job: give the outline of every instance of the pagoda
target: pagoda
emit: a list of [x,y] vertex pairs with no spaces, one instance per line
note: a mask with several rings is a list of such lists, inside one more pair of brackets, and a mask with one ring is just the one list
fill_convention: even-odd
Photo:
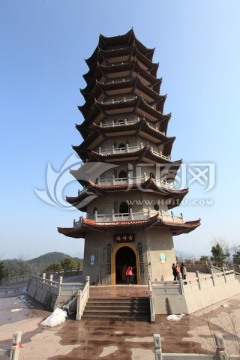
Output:
[[86,102],[79,109],[84,119],[82,123],[76,126],[83,139],[81,145],[72,147],[84,163],[79,170],[71,170],[72,174],[83,187],[76,197],[67,197],[66,200],[82,212],[86,212],[86,216],[73,221],[73,227],[57,229],[60,233],[70,237],[85,238],[83,275],[89,275],[92,283],[113,285],[125,283],[124,268],[129,263],[134,269],[134,284],[146,284],[149,277],[154,280],[169,279],[172,275],[172,263],[176,262],[173,240],[173,236],[191,232],[200,225],[200,220],[184,221],[182,214],[176,216],[171,210],[180,205],[183,198],[188,193],[188,189],[177,189],[175,185],[176,174],[182,164],[181,160],[175,161],[170,158],[175,137],[167,136],[168,123],[172,114],[164,114],[164,105],[167,95],[160,95],[160,88],[162,79],[157,77],[158,63],[153,62],[154,49],[146,48],[136,37],[132,29],[131,30],[124,35],[111,37],[99,36],[99,42],[91,57],[86,60],[89,70],[84,76],[86,86],[81,92]]

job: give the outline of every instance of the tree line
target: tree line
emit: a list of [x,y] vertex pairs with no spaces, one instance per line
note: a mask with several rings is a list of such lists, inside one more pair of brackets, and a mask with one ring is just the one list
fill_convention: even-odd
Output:
[[83,260],[79,258],[74,258],[62,253],[52,252],[41,256],[35,259],[30,260],[26,261],[21,258],[16,259],[6,260],[0,261],[0,281],[5,278],[10,277],[26,275],[37,275],[44,272],[58,272],[63,271],[78,270],[82,269],[83,264]]

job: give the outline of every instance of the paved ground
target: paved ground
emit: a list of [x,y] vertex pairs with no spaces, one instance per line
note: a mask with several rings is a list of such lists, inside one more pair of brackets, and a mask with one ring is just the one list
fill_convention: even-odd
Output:
[[219,331],[224,336],[229,354],[240,354],[240,294],[230,299],[193,314],[183,316],[180,321],[169,321],[165,315],[158,315],[155,324],[140,322],[94,321],[78,321],[67,319],[65,323],[53,328],[46,328],[41,325],[42,320],[51,314],[17,293],[3,293],[0,287],[0,348],[10,348],[13,331],[23,331],[22,341],[23,345],[20,354],[20,360],[52,360],[75,359],[90,360],[99,359],[108,360],[112,359],[131,360],[153,360],[153,333],[161,334],[163,352],[208,353],[215,353],[213,334]]

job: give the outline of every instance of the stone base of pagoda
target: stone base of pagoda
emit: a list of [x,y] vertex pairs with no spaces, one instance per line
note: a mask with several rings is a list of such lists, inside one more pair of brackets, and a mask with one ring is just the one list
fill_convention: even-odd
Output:
[[84,254],[83,277],[90,276],[91,280],[91,284],[114,285],[119,284],[119,285],[128,284],[125,275],[124,265],[129,264],[134,267],[134,275],[131,280],[133,284],[143,285],[148,283],[148,277],[150,274],[152,281],[157,281],[172,278],[172,263],[176,261],[172,236],[169,228],[161,229],[154,227],[148,230],[142,229],[133,229],[126,228],[125,231],[122,229],[112,229],[109,231],[99,232],[95,231],[86,233]]

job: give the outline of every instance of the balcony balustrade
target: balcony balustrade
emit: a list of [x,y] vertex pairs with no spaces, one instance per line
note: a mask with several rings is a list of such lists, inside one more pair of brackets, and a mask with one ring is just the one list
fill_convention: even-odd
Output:
[[[125,119],[114,120],[103,123],[101,121],[100,126],[100,127],[104,128],[109,127],[116,127],[129,125],[133,125],[141,121],[141,119],[139,118],[133,120],[129,120],[125,118]],[[147,121],[148,126],[152,128],[159,133],[164,135],[164,136],[166,135],[165,132],[162,132],[158,130],[157,126],[155,126],[152,124],[148,122]]]
[[[99,152],[98,150],[99,155],[105,155],[120,154],[124,154],[134,152],[136,152],[140,150],[144,147],[142,143],[140,144],[142,145],[130,146],[127,143],[126,146],[127,147],[115,148],[113,145],[112,148],[106,149],[102,149],[100,146],[99,148]],[[152,146],[151,149],[151,150],[154,155],[166,160],[170,161],[172,157],[163,155],[162,152],[155,151]]]
[[[183,223],[183,215],[177,216],[173,214],[173,212],[169,213],[165,213],[160,210],[159,212],[158,211],[152,210],[150,208],[146,211],[138,212],[133,212],[131,208],[128,213],[114,213],[114,211],[110,214],[99,214],[96,210],[93,216],[87,216],[88,219],[94,220],[98,223],[119,222],[129,221],[140,220],[146,220],[153,216],[154,216],[158,213],[159,213],[159,217],[164,221],[171,222],[179,223]],[[80,227],[82,224],[82,216],[81,218],[80,216],[79,221],[74,220],[73,223],[73,227],[76,228]]]
[[[142,183],[148,180],[149,177],[145,172],[143,176],[139,176],[133,177],[129,174],[128,177],[122,178],[118,178],[113,175],[113,177],[111,178],[103,178],[99,177],[97,183],[98,185],[103,186],[123,185],[130,184],[130,185],[135,184],[141,186]],[[171,190],[176,190],[175,186],[173,183],[169,183],[165,181],[161,181],[157,179],[154,179],[154,181],[158,187]]]
[[138,97],[136,96],[132,97],[125,98],[127,97],[125,97],[121,99],[114,99],[106,101],[101,101],[101,103],[106,105],[107,104],[115,104],[119,103],[130,102],[134,100],[134,99]]

